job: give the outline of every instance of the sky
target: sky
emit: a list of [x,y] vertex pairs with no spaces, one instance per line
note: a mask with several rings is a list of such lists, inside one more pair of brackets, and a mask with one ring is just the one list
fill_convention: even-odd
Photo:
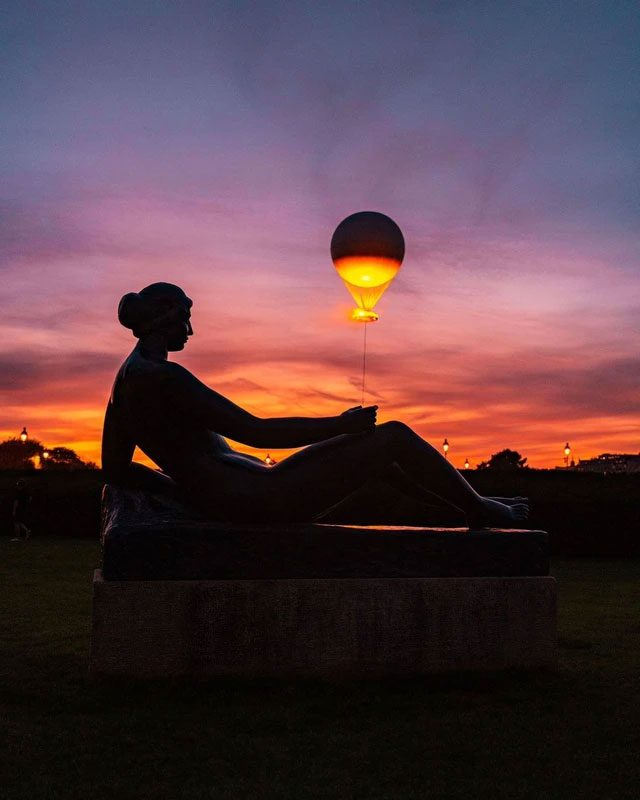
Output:
[[446,436],[453,464],[478,463],[504,447],[516,449],[538,468],[561,465],[566,440],[576,460],[605,452],[640,452],[640,9],[635,2],[454,2],[141,2],[8,2],[0,36],[1,170],[0,181],[0,439],[17,435],[23,427],[48,447],[64,445],[97,462],[104,409],[116,370],[136,342],[116,320],[119,297],[157,280],[178,283],[193,299],[194,337],[176,359],[215,389],[259,416],[335,415],[361,401],[362,325],[348,320],[352,301],[330,262],[329,245],[335,225],[352,212],[375,209],[391,216],[405,233],[406,255],[401,271],[376,308],[381,319],[368,327],[366,402],[379,404],[379,421],[401,419],[438,447]]

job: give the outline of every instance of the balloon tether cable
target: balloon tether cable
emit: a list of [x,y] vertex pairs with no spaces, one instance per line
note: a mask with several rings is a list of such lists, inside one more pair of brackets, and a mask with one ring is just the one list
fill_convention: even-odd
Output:
[[364,329],[363,351],[362,374],[362,397],[361,404],[364,408],[365,391],[366,369],[366,360],[367,338],[367,329],[368,325],[365,321],[363,325]]

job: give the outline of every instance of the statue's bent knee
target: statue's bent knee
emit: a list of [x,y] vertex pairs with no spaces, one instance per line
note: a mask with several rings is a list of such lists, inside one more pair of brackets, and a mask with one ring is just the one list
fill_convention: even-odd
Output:
[[391,421],[380,424],[375,430],[382,432],[385,437],[388,437],[389,441],[396,441],[400,438],[404,438],[411,433],[411,429],[404,423],[399,421]]

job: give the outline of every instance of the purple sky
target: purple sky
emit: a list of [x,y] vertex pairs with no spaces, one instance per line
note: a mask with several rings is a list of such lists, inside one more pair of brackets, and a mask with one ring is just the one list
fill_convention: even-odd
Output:
[[15,435],[25,423],[32,435],[49,445],[68,444],[96,460],[103,408],[114,372],[133,341],[114,316],[119,296],[159,279],[181,284],[193,298],[195,337],[179,361],[256,414],[335,414],[359,400],[361,328],[346,321],[351,301],[329,261],[329,242],[336,223],[355,210],[374,209],[391,215],[404,231],[408,251],[400,275],[379,304],[381,319],[369,332],[369,400],[380,403],[381,419],[402,418],[435,443],[448,436],[454,463],[477,462],[505,446],[517,448],[537,467],[560,463],[566,439],[578,458],[609,450],[640,451],[640,231],[640,11],[636,3],[551,2],[461,3],[292,3],[10,2],[2,37],[2,103],[0,436]]

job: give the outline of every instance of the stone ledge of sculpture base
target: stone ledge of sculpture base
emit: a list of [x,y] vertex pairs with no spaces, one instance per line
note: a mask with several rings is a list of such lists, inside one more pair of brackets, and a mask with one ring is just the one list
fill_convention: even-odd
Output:
[[458,670],[495,670],[509,668],[548,668],[556,665],[556,583],[553,577],[480,578],[415,578],[176,581],[107,581],[95,570],[90,668],[94,674],[137,676],[199,675],[204,676],[351,676],[422,674]]
[[174,501],[141,492],[121,489],[107,485],[103,492],[102,569],[106,580],[177,580],[351,577],[505,577],[547,575],[549,570],[548,536],[544,531],[516,530],[480,530],[395,527],[367,527],[308,524],[290,525],[229,525],[208,522]]

